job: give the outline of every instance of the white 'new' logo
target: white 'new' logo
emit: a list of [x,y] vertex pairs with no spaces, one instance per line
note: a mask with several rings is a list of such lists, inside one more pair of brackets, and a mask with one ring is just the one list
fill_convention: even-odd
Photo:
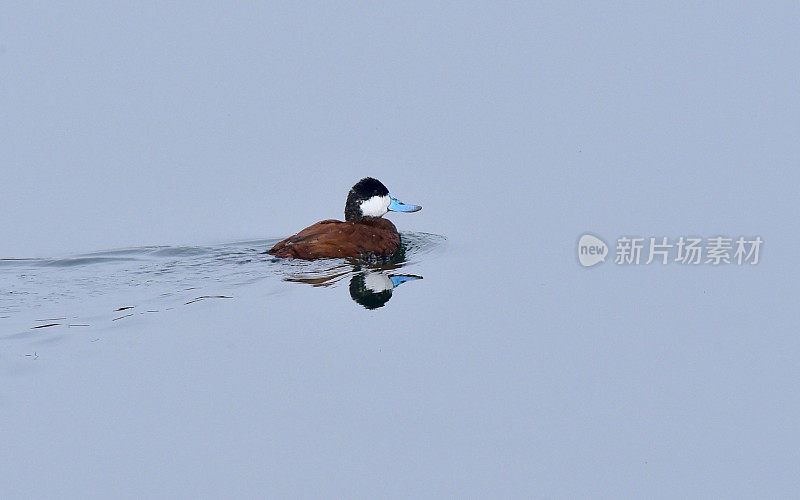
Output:
[[597,237],[590,234],[585,234],[580,237],[578,244],[578,258],[581,265],[585,267],[590,267],[595,265],[600,262],[604,262],[608,252],[608,248],[604,241]]

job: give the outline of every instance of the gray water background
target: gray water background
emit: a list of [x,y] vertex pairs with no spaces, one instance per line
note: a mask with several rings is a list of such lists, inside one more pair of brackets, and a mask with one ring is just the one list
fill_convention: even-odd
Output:
[[[0,257],[7,259],[0,268],[0,426],[0,491],[3,497],[276,496],[790,496],[800,487],[800,429],[797,200],[800,124],[798,6],[794,2],[704,7],[685,5],[425,5],[233,6],[11,3],[0,6],[0,173]],[[401,270],[424,278],[404,283],[380,309],[367,310],[351,300],[346,278],[324,288],[284,280],[298,270],[258,257],[275,240],[323,218],[340,217],[348,187],[365,174],[379,178],[403,201],[424,205],[422,212],[390,216],[404,233],[444,235]],[[587,230],[612,243],[619,236],[761,236],[765,243],[756,266],[578,266],[575,244]],[[52,264],[126,248],[140,260]],[[58,326],[33,329],[58,317]]]

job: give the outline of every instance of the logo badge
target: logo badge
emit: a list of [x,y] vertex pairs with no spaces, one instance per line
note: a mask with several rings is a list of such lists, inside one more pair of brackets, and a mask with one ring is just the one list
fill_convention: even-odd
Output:
[[602,262],[604,262],[608,253],[608,248],[605,242],[596,236],[589,234],[585,234],[580,237],[578,244],[578,259],[581,265],[585,267],[590,267]]

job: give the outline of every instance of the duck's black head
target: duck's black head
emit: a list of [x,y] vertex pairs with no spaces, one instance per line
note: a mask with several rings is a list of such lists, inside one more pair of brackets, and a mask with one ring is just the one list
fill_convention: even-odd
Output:
[[391,195],[385,185],[376,179],[369,177],[362,179],[352,187],[348,195],[345,208],[345,220],[350,221],[365,217],[381,217],[389,211],[412,212],[420,210],[421,206],[403,204]]

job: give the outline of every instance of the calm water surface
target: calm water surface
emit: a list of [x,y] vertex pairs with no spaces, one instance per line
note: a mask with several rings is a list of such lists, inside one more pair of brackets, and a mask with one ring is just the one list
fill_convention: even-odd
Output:
[[620,490],[648,495],[665,488],[686,493],[728,494],[789,491],[795,481],[798,459],[800,391],[788,382],[798,377],[796,321],[788,304],[796,284],[780,265],[774,252],[752,267],[621,267],[609,262],[588,271],[577,264],[572,246],[578,236],[553,224],[550,240],[567,244],[544,244],[531,234],[524,253],[504,249],[502,228],[465,238],[403,232],[404,253],[392,261],[375,263],[335,260],[309,262],[277,260],[264,253],[277,239],[194,247],[143,247],[52,258],[0,261],[0,399],[4,432],[0,450],[5,488],[13,497],[81,495],[132,497],[152,495],[435,496],[459,494],[526,496],[542,491],[583,496]]
[[[248,293],[243,286],[263,282],[261,287],[278,295],[294,283],[305,283],[311,286],[345,290],[357,304],[370,310],[386,305],[398,285],[423,278],[413,271],[426,255],[443,249],[446,239],[434,233],[402,233],[402,247],[398,253],[380,262],[334,259],[308,261],[274,258],[265,251],[280,240],[256,240],[204,247],[145,247],[104,251],[53,259],[0,259],[1,294],[0,317],[6,338],[15,329],[24,329],[99,327],[110,321],[163,312],[211,299],[234,299],[239,293]],[[117,308],[105,310],[107,304],[119,304]],[[11,338],[26,338],[32,335],[19,334]]]

